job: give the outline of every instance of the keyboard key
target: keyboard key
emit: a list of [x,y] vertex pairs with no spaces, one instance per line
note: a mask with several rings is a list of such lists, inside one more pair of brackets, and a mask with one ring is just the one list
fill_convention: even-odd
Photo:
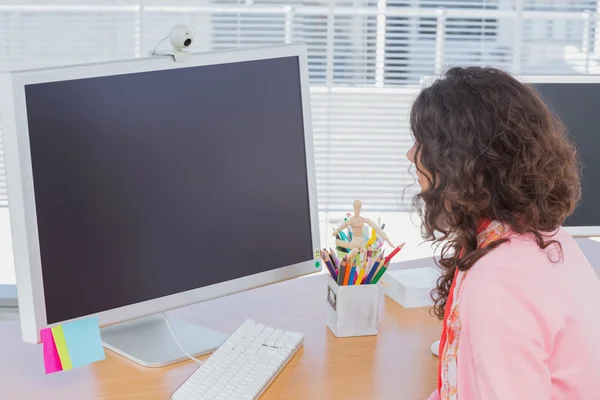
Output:
[[180,391],[177,391],[172,397],[173,400],[189,400],[189,396]]
[[250,396],[250,398],[253,398],[261,392],[264,386],[269,380],[271,376],[270,374],[261,374],[256,380],[246,387],[244,393],[246,396]]
[[275,330],[274,328],[270,327],[266,327],[263,331],[264,334],[267,335],[271,335]]
[[236,330],[239,332],[246,332],[250,330],[254,327],[255,323],[253,320],[248,319]]

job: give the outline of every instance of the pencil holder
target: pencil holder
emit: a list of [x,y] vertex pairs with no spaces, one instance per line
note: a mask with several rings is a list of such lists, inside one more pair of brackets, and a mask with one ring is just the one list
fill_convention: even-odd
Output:
[[347,286],[340,286],[329,276],[327,292],[327,305],[326,322],[328,327],[336,337],[347,337],[376,335],[378,332],[378,317],[380,284],[355,285]]

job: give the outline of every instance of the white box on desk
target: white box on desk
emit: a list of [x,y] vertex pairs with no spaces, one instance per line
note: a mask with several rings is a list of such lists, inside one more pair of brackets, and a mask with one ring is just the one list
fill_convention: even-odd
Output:
[[436,286],[436,282],[441,272],[431,267],[426,268],[422,268],[388,271],[383,276],[385,294],[401,305],[406,308],[424,307],[433,305],[433,301],[431,298],[431,291]]
[[330,276],[328,280],[327,297],[327,308],[326,321],[327,325],[333,334],[337,337],[347,337],[377,335],[378,331],[379,296],[380,284],[339,286]]

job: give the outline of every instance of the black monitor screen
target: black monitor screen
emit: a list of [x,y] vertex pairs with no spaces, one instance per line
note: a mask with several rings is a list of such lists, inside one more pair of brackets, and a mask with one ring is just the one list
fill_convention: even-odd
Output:
[[25,91],[47,320],[54,323],[185,291],[310,260],[313,256],[299,64],[298,56],[274,59],[175,69],[28,85]]
[[575,211],[565,222],[565,226],[600,226],[600,213],[597,208],[600,203],[600,158],[598,154],[600,147],[600,114],[597,109],[600,102],[600,84],[568,83],[544,83],[533,85],[551,109],[563,122],[569,136],[577,148],[580,160],[583,164],[582,175],[582,199]]

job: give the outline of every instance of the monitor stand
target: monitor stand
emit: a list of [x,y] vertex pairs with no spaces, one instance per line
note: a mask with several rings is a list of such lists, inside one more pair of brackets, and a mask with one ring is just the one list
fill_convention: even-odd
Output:
[[[182,351],[173,338],[161,314],[137,319],[106,327],[100,330],[103,343],[106,348],[144,367],[161,367],[190,359]],[[214,351],[226,340],[227,335],[175,318],[169,317],[168,319],[175,335],[180,344],[187,352],[195,357],[205,355]]]

